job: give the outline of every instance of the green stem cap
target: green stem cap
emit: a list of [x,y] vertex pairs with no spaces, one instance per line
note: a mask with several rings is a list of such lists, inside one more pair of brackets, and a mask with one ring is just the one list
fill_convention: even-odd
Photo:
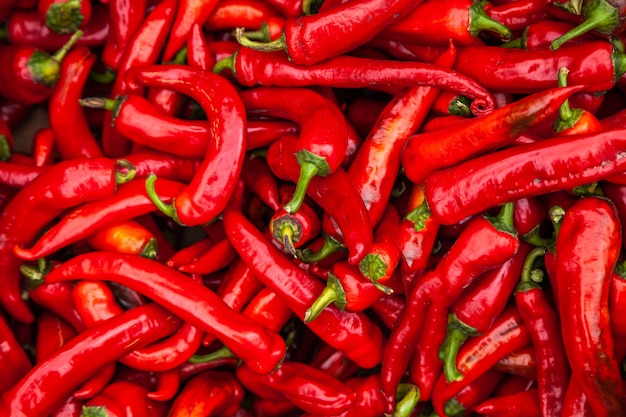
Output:
[[123,159],[117,159],[116,161],[115,180],[117,185],[123,184],[130,181],[134,178],[136,174],[136,170],[133,164],[128,161],[129,160]]
[[235,37],[238,43],[243,46],[255,50],[265,52],[269,52],[283,50],[287,51],[286,41],[284,32],[277,38],[275,40],[267,42],[260,42],[254,41],[248,38],[245,33],[245,29],[240,27],[235,29]]
[[142,249],[139,254],[141,256],[149,259],[153,259],[154,261],[158,255],[158,243],[156,239],[157,238],[151,238]]
[[333,274],[329,272],[326,286],[320,295],[306,311],[304,317],[304,322],[307,323],[317,318],[322,311],[331,304],[335,304],[340,310],[344,310],[347,303],[346,294],[338,278]]
[[178,218],[174,204],[174,200],[169,204],[164,203],[159,197],[157,193],[156,194],[155,184],[157,177],[155,174],[149,174],[146,178],[145,185],[147,194],[149,198],[161,212],[170,217],[175,221],[181,225],[180,221]]
[[299,241],[302,235],[303,226],[297,219],[290,215],[284,215],[272,220],[273,238],[282,244],[287,252],[295,257],[296,255],[296,249],[293,243]]
[[458,352],[460,348],[468,338],[479,334],[478,330],[461,321],[455,314],[449,314],[448,318],[447,331],[446,336],[439,350],[439,357],[444,363],[443,368],[445,376],[448,382],[461,380],[463,376],[458,369],[456,363]]
[[296,153],[297,160],[300,166],[300,174],[291,200],[283,206],[283,209],[289,213],[293,214],[300,208],[305,198],[308,186],[313,177],[317,175],[324,176],[328,175],[330,172],[330,168],[325,158],[316,155],[306,150],[303,150]]
[[62,2],[54,3],[50,5],[46,13],[46,26],[50,28],[53,31],[60,34],[68,34],[76,32],[84,21],[85,17],[82,13],[82,0],[69,0]]
[[488,31],[496,33],[504,40],[509,40],[511,37],[511,32],[509,28],[502,24],[494,20],[487,15],[484,10],[484,2],[480,0],[474,0],[473,4],[470,7],[470,13],[468,30],[472,37],[476,37],[482,31]]
[[61,63],[64,58],[78,39],[83,35],[82,31],[78,29],[71,37],[66,44],[51,56],[47,53],[37,50],[32,54],[26,65],[35,82],[45,85],[49,87],[53,87],[57,81],[60,75],[60,69]]
[[426,221],[433,215],[428,205],[428,203],[425,198],[421,203],[410,212],[406,216],[406,218],[414,223],[414,229],[418,232],[426,228]]
[[514,227],[514,203],[510,202],[503,205],[501,211],[495,216],[485,216],[490,223],[498,230],[512,235],[517,237],[517,232]]
[[614,30],[618,27],[620,23],[619,12],[618,8],[614,6],[606,0],[589,0],[583,7],[582,11],[584,18],[583,22],[571,30],[552,41],[550,48],[556,50],[565,43],[583,34],[592,30],[600,34],[607,35],[612,35]]
[[[559,108],[559,116],[554,123],[553,127],[556,132],[560,132],[573,127],[583,115],[584,111],[581,109],[572,109],[569,104],[569,100],[566,98]],[[569,70],[565,67],[560,67],[558,74],[558,83],[559,87],[567,87],[567,75],[569,74]]]

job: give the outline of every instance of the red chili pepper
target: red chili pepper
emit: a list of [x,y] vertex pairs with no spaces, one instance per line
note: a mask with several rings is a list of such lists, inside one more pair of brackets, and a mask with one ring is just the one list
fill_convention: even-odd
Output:
[[483,217],[476,217],[464,228],[462,233],[451,248],[437,264],[436,268],[422,277],[414,284],[409,297],[409,301],[391,335],[383,356],[382,377],[384,389],[391,406],[393,402],[393,393],[407,366],[412,350],[416,346],[423,327],[423,320],[431,304],[436,303],[446,308],[452,305],[469,285],[483,273],[504,263],[518,251],[519,241],[511,228],[512,218],[512,206],[505,206],[496,220]]
[[235,260],[237,253],[228,240],[225,238],[217,242],[202,255],[192,262],[178,267],[179,271],[187,273],[202,274],[210,274],[228,266]]
[[9,45],[3,45],[0,49],[0,59],[7,64],[0,74],[0,95],[7,97],[24,104],[36,104],[45,101],[52,94],[52,89],[58,81],[61,63],[77,39],[82,36],[83,31],[77,31],[64,46],[52,55],[31,46]]
[[13,134],[10,127],[8,125],[4,120],[0,120],[0,160],[4,161],[8,161],[11,159],[11,155],[13,151],[14,145],[14,141]]
[[580,382],[576,378],[572,376],[570,380],[565,398],[565,401],[563,409],[563,416],[593,417],[595,415],[591,407],[590,403],[585,395]]
[[[244,217],[236,203],[238,199],[234,199],[224,212],[224,226],[228,236],[242,259],[252,270],[260,281],[283,297],[286,303],[301,320],[306,310],[322,290],[323,285],[313,277],[293,263]],[[383,336],[379,328],[362,313],[341,312],[332,306],[325,309],[316,320],[308,323],[308,327],[323,340],[332,346],[346,353],[351,360],[365,368],[370,368],[379,363],[382,354]]]
[[447,382],[444,374],[439,378],[433,391],[432,402],[435,411],[440,415],[445,415],[445,405],[452,397],[470,383],[486,372],[496,363],[505,356],[530,343],[531,339],[527,329],[514,305],[510,305],[500,315],[488,331],[481,335],[471,339],[462,346],[457,357],[457,367],[463,375],[463,379],[451,382]]
[[281,205],[281,199],[279,192],[277,180],[271,171],[266,161],[262,158],[252,157],[248,157],[244,161],[240,178],[242,179],[246,187],[248,188],[264,202],[268,207],[274,211],[280,210]]
[[168,205],[159,200],[153,191],[155,176],[150,176],[146,183],[148,194],[159,209],[180,223],[190,226],[206,223],[213,219],[223,210],[235,187],[236,180],[241,171],[245,152],[245,135],[246,117],[243,105],[233,87],[224,79],[216,75],[209,75],[205,72],[174,65],[138,67],[129,78],[150,86],[166,87],[188,95],[200,102],[210,121],[213,138],[202,163],[189,185]]
[[102,51],[101,56],[103,62],[109,70],[115,71],[119,70],[125,53],[130,47],[134,36],[146,16],[147,0],[138,0],[131,2],[123,0],[110,0],[108,7],[108,16],[111,23],[111,27]]
[[[590,197],[577,200],[567,211],[561,223],[556,240],[556,278],[559,283],[558,294],[563,340],[568,359],[572,365],[572,375],[579,381],[595,415],[599,417],[625,414],[623,398],[624,389],[614,348],[614,341],[610,330],[609,309],[609,292],[611,277],[621,245],[621,237],[617,215],[612,204],[607,200]],[[590,246],[589,241],[593,238],[594,244]]]
[[[129,87],[125,74],[130,68],[155,64],[160,57],[162,48],[167,38],[168,32],[174,18],[174,13],[178,0],[165,0],[153,9],[142,21],[141,25],[137,28],[128,45],[120,63],[111,93],[111,97],[121,96],[130,92],[141,93],[143,89],[138,86]],[[110,156],[128,155],[130,148],[130,142],[114,130],[111,124],[112,116],[107,113],[104,117],[102,135],[102,145],[105,155]]]
[[321,223],[318,215],[310,205],[304,201],[296,213],[290,214],[281,207],[276,211],[270,220],[269,230],[275,240],[282,245],[287,252],[296,257],[296,248],[300,247],[316,236],[319,232],[321,228]]
[[100,393],[112,380],[117,370],[117,362],[113,362],[104,365],[92,376],[84,382],[72,394],[71,396],[82,400],[86,400],[94,397]]
[[347,358],[345,354],[327,344],[322,342],[314,355],[310,360],[310,365],[325,372],[338,379],[345,382],[348,378],[352,378],[360,369],[356,364]]
[[618,264],[611,278],[611,287],[609,293],[609,310],[612,333],[615,343],[615,349],[618,363],[622,363],[626,355],[626,316],[623,315],[624,311],[624,297],[626,297],[626,272],[623,264]]
[[[100,199],[77,207],[48,229],[30,248],[16,247],[12,250],[18,257],[25,260],[35,260],[49,255],[70,244],[86,238],[101,228],[114,225],[120,222],[132,219],[155,210],[154,205],[148,197],[142,181],[132,181],[120,186],[115,194],[106,197],[102,194]],[[157,187],[158,195],[165,201],[174,198],[184,185],[180,183],[161,179]]]
[[171,406],[168,416],[173,417],[179,417],[193,415],[200,415],[208,417],[215,416],[229,416],[234,414],[239,408],[244,397],[245,391],[233,373],[224,371],[205,371],[195,376],[186,382],[183,388],[177,395]]
[[0,315],[0,342],[2,346],[2,353],[0,356],[0,361],[3,371],[3,377],[0,381],[0,393],[4,393],[16,384],[31,370],[32,366],[31,362],[24,349],[17,340],[12,327],[7,321],[5,315]]
[[28,185],[43,172],[47,169],[43,167],[38,167],[34,165],[26,165],[18,163],[0,161],[0,183],[13,188],[21,189]]
[[254,391],[254,387],[260,385],[265,390],[271,390],[276,392],[279,398],[283,398],[288,400],[298,407],[310,413],[333,414],[340,414],[351,406],[355,399],[355,392],[342,382],[315,368],[303,363],[285,361],[277,371],[264,375],[254,374],[249,368],[244,365],[237,368],[236,374],[243,386]]
[[98,252],[91,252],[73,258],[47,274],[46,280],[50,282],[75,279],[79,277],[89,279],[115,281],[137,291],[162,304],[190,323],[205,331],[211,332],[219,338],[240,358],[260,373],[272,371],[284,356],[285,348],[283,340],[276,334],[268,331],[247,318],[235,313],[212,291],[182,274],[166,266],[145,258],[133,255]]
[[[333,219],[336,225],[332,230],[324,229],[325,233],[335,236],[337,241],[341,241],[348,250],[350,262],[356,264],[363,258],[372,242],[373,236],[368,214],[364,204],[352,182],[345,171],[341,168],[337,168],[333,173],[325,177],[314,176],[307,187],[307,195],[318,204],[329,217]],[[267,160],[271,170],[281,179],[288,179],[294,182],[299,178],[299,168],[295,154],[297,147],[293,137],[283,137],[268,148]],[[345,210],[346,206],[350,206],[351,210]],[[338,234],[335,229],[339,230]]]
[[397,321],[400,314],[405,305],[405,295],[382,295],[371,307],[371,309],[381,320],[388,329],[392,329]]
[[206,28],[213,31],[217,30],[234,29],[238,27],[243,27],[250,30],[258,29],[268,18],[279,17],[279,14],[270,4],[256,0],[221,0],[217,5],[204,24]]
[[380,36],[406,41],[430,45],[447,45],[450,41],[459,46],[471,44],[482,31],[496,34],[504,40],[508,40],[511,35],[510,29],[502,22],[489,16],[489,9],[485,9],[484,4],[478,1],[470,0],[447,0],[438,2],[427,1],[420,4],[407,15],[397,22],[385,28]]
[[453,125],[447,128],[427,133],[418,133],[408,138],[402,154],[402,165],[407,176],[413,183],[422,183],[429,174],[443,168],[455,165],[490,150],[497,149],[509,144],[527,129],[540,123],[551,115],[556,113],[563,102],[573,93],[583,88],[579,86],[574,87],[551,89],[526,97],[499,109],[486,116],[474,119],[470,123],[459,125]]
[[[34,317],[19,296],[19,266],[23,262],[13,254],[14,248],[29,243],[50,221],[67,209],[86,201],[94,200],[114,194],[118,184],[132,179],[135,171],[123,160],[118,161],[102,158],[85,159],[81,158],[55,164],[18,193],[7,206],[0,217],[0,233],[5,241],[2,252],[2,263],[3,279],[0,281],[3,289],[1,297],[3,306],[13,315],[21,321],[32,322]],[[125,172],[118,171],[119,166],[128,170]]]
[[211,51],[207,40],[200,24],[197,23],[192,26],[191,31],[187,40],[186,51],[188,65],[192,66],[192,67],[208,71],[211,71],[216,61]]
[[626,3],[619,0],[599,0],[597,1],[586,1],[582,9],[583,22],[576,27],[552,42],[550,49],[555,50],[561,47],[564,43],[578,36],[587,32],[592,31],[599,35],[608,37],[612,35],[621,34],[626,28],[626,26],[623,21],[626,14]]
[[469,338],[483,333],[489,329],[505,307],[519,281],[527,256],[531,250],[531,245],[522,244],[514,256],[500,267],[487,272],[472,286],[467,289],[459,298],[451,309],[448,319],[448,327],[446,339],[440,349],[440,358],[445,362],[444,370],[448,381],[463,378],[456,367],[456,360],[459,349]]
[[[53,52],[63,47],[75,34],[59,34],[48,28],[40,18],[37,10],[15,10],[9,17],[7,21],[5,37],[9,40],[10,44],[32,46],[47,52]],[[94,5],[92,16],[87,26],[82,30],[84,33],[80,38],[75,41],[75,46],[84,46],[97,47],[104,44],[108,36],[110,27],[107,6]]]
[[525,263],[521,281],[516,288],[515,295],[516,306],[530,334],[536,352],[539,408],[542,416],[561,416],[565,394],[570,377],[569,365],[564,346],[560,333],[561,325],[558,314],[538,284],[532,280],[532,274],[533,262],[545,253],[546,248],[536,248],[529,254]]
[[[566,67],[570,70],[569,79],[571,85],[583,85],[586,92],[594,92],[611,90],[626,68],[624,64],[624,55],[608,41],[599,40],[592,42],[585,42],[579,45],[564,46],[555,52],[549,49],[525,50],[492,46],[469,46],[459,50],[455,67],[457,71],[475,80],[491,91],[498,92],[529,94],[556,87],[558,86],[557,74],[559,68]],[[475,59],[480,56],[480,63]]]
[[35,348],[35,363],[38,363],[50,356],[77,334],[73,327],[58,316],[48,311],[43,311],[37,318],[37,336]]
[[48,112],[50,125],[54,133],[57,144],[57,150],[62,160],[70,159],[78,157],[102,157],[102,152],[98,143],[92,133],[82,108],[78,103],[92,67],[97,57],[86,47],[79,47],[69,52],[61,65],[60,76],[49,100]]
[[115,381],[110,384],[97,396],[89,400],[83,407],[82,413],[85,417],[105,413],[105,415],[130,415],[140,417],[150,417],[148,416],[162,417],[166,415],[167,407],[165,404],[156,402],[147,397],[148,391],[146,387],[127,381]]
[[218,4],[217,0],[204,1],[202,0],[181,0],[177,7],[175,14],[175,19],[172,25],[171,32],[163,53],[162,61],[166,62],[170,61],[174,56],[186,43],[190,32],[194,24],[198,24],[202,25],[209,17],[216,8]]
[[87,238],[87,243],[95,249],[101,251],[105,251],[127,253],[137,254],[155,260],[158,250],[156,239],[150,231],[135,221],[129,220],[106,227],[101,228],[94,234]]
[[179,369],[178,367],[170,370],[164,371],[157,373],[157,385],[155,389],[148,392],[147,397],[152,400],[157,401],[170,401],[177,395],[180,389],[181,381]]
[[42,127],[35,132],[32,142],[32,153],[35,166],[42,167],[42,166],[51,165],[55,162],[56,155],[55,142],[56,141],[54,133],[50,127]]
[[488,399],[503,379],[505,374],[499,371],[489,370],[460,391],[446,403],[445,416],[463,416],[470,412],[477,405]]
[[[128,311],[91,329],[83,331],[46,360],[38,364],[12,388],[2,395],[0,405],[2,412],[6,415],[21,416],[50,414],[86,379],[105,364],[114,361],[132,350],[154,341],[175,330],[180,324],[180,320],[167,311],[154,304],[149,304]],[[68,361],[72,362],[73,366],[67,366]]]
[[501,359],[494,365],[494,369],[509,373],[509,374],[521,376],[530,380],[536,380],[537,376],[536,367],[536,356],[533,345],[530,345],[519,349],[507,355]]
[[270,329],[277,332],[284,328],[287,322],[292,316],[292,312],[279,295],[270,289],[266,287],[258,292],[251,300],[243,311],[243,315],[248,317]]
[[539,402],[538,389],[532,389],[514,394],[489,399],[475,406],[473,410],[481,415],[497,417],[502,417],[514,415],[521,417],[537,417],[543,415]]
[[550,1],[542,0],[520,0],[516,1],[512,1],[506,4],[493,6],[484,8],[486,15],[492,19],[507,27],[512,31],[523,30],[535,22],[546,20],[549,15],[546,8]]
[[[426,199],[435,220],[443,224],[453,224],[473,214],[482,212],[488,208],[504,202],[555,191],[566,190],[612,176],[623,171],[621,160],[623,130],[618,130],[557,138],[553,138],[535,143],[493,152],[447,169],[432,173],[426,181],[425,189]],[[534,161],[531,167],[527,161]],[[568,172],[567,176],[561,174]]]
[[245,86],[283,86],[296,87],[316,85],[343,88],[359,88],[379,86],[430,86],[453,91],[473,99],[471,106],[473,114],[488,114],[496,107],[491,93],[472,79],[452,70],[421,62],[409,62],[353,57],[346,55],[330,58],[318,64],[310,65],[298,65],[279,52],[267,53],[256,51],[250,48],[240,47],[234,55],[217,62],[214,72],[220,72],[229,67],[237,82]]
[[[562,136],[596,132],[602,130],[602,126],[597,118],[590,112],[580,108],[571,108],[567,98],[559,109],[558,117],[553,126],[553,129],[557,136]],[[564,87],[567,83],[567,77],[569,72],[567,68],[560,68],[558,76],[559,86]]]
[[65,401],[55,412],[51,414],[51,417],[79,417],[82,411],[82,407],[85,401],[81,399],[78,399],[71,395],[65,400]]
[[45,24],[55,32],[62,34],[70,34],[75,32],[79,29],[83,29],[87,24],[91,18],[92,10],[91,0],[38,0],[37,9],[40,17]]
[[[557,20],[543,19],[539,19],[527,26],[522,33],[520,37],[505,44],[508,47],[516,47],[531,50],[543,49],[549,46],[553,40],[564,34],[574,27],[575,25],[569,22]],[[598,39],[590,34],[567,42],[568,45],[573,44],[578,44],[586,41]]]

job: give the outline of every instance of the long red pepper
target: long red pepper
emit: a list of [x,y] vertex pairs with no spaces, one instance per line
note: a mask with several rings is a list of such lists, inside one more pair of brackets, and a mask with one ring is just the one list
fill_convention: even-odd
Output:
[[[154,304],[148,304],[128,311],[98,326],[82,332],[46,360],[38,364],[12,388],[1,396],[0,415],[7,416],[20,416],[47,415],[55,411],[72,392],[76,388],[106,363],[112,362],[132,350],[157,340],[180,326],[180,321],[171,313]],[[66,366],[70,361],[74,366]]]
[[[86,238],[101,228],[113,225],[122,221],[128,220],[155,210],[154,205],[147,195],[143,181],[136,180],[120,186],[115,194],[92,202],[88,202],[75,208],[48,229],[30,248],[16,247],[13,250],[18,257],[25,260],[35,260],[49,255],[70,244]],[[174,181],[161,180],[157,186],[157,194],[165,201],[171,200],[183,189],[184,185]]]
[[500,148],[510,143],[528,128],[539,124],[557,112],[564,101],[572,94],[583,89],[579,86],[574,87],[550,89],[526,97],[496,110],[490,114],[481,118],[477,118],[466,124],[457,125],[427,133],[419,133],[408,138],[402,154],[402,166],[409,179],[415,183],[422,183],[431,172],[457,164],[487,151]]
[[148,396],[148,388],[139,384],[123,380],[121,381],[115,381],[106,386],[101,393],[88,401],[83,407],[81,415],[85,417],[89,417],[103,413],[107,415],[121,415],[125,414],[140,417],[163,417],[167,414],[168,406],[164,403],[158,402],[151,400]]
[[273,51],[284,49],[290,60],[297,64],[311,65],[342,54],[370,41],[382,29],[400,18],[422,2],[420,0],[411,2],[406,0],[389,0],[382,2],[370,0],[359,2],[349,2],[314,15],[300,17],[286,20],[280,38],[265,44],[253,42],[244,37],[242,31],[238,37],[238,41],[244,45],[268,51]]
[[391,85],[402,86],[413,86],[424,85],[457,92],[472,99],[471,109],[473,114],[487,114],[495,108],[494,99],[489,91],[472,79],[458,72],[431,64],[355,57],[346,55],[331,58],[314,65],[299,65],[292,62],[280,52],[263,53],[249,48],[240,47],[234,55],[217,62],[214,71],[219,72],[229,67],[237,82],[245,86],[263,85],[268,86],[326,86],[342,88],[360,88]]
[[[459,50],[455,67],[456,70],[477,81],[490,91],[527,94],[536,92],[558,86],[557,76],[559,68],[566,67],[570,70],[569,81],[571,85],[585,85],[585,91],[594,92],[612,89],[626,69],[624,62],[624,54],[605,39],[574,45],[565,46],[554,52],[548,49],[524,50],[513,48],[502,48],[494,46],[469,46]],[[475,58],[480,56],[480,65]]]
[[78,102],[90,72],[96,60],[96,56],[86,47],[78,47],[71,51],[66,57],[61,65],[60,77],[49,100],[48,112],[50,125],[55,135],[56,145],[60,158],[64,160],[79,157],[101,157],[103,154],[98,142],[91,132],[89,125],[81,107]]
[[37,337],[35,347],[35,363],[38,363],[52,355],[58,349],[68,342],[71,338],[75,337],[77,333],[72,326],[53,313],[44,310],[37,318]]
[[483,416],[504,417],[514,415],[520,417],[536,417],[544,415],[540,406],[537,389],[531,389],[526,391],[522,391],[518,393],[491,398],[475,406],[473,410]]
[[[322,290],[323,285],[296,265],[268,240],[241,212],[234,200],[224,212],[224,226],[229,238],[243,260],[263,283],[280,295],[299,318],[303,319],[306,310]],[[323,311],[316,320],[311,321],[308,326],[311,330],[330,345],[346,353],[351,360],[365,368],[371,368],[380,362],[384,338],[380,329],[362,313],[342,312],[331,306]]]
[[406,16],[385,29],[380,36],[412,42],[430,45],[446,45],[451,41],[458,46],[467,45],[473,43],[476,37],[483,31],[494,33],[505,40],[511,37],[511,32],[508,27],[489,17],[485,12],[484,6],[481,2],[472,0],[446,0],[438,2],[426,1],[416,7]]
[[452,305],[464,290],[468,286],[483,273],[490,269],[501,265],[513,256],[519,248],[520,243],[511,227],[512,217],[512,206],[505,206],[499,217],[490,220],[486,217],[476,217],[463,230],[462,234],[433,270],[423,276],[414,284],[410,294],[408,303],[394,328],[384,354],[381,375],[384,389],[391,407],[393,403],[393,394],[406,368],[412,351],[417,344],[423,325],[423,320],[431,304],[435,303],[446,308]]
[[439,378],[433,391],[432,403],[435,410],[439,415],[446,415],[444,410],[447,403],[454,395],[486,372],[503,357],[530,343],[531,339],[519,313],[514,305],[509,305],[500,315],[487,332],[468,341],[460,350],[457,359],[457,367],[465,377],[459,381],[447,382],[444,375]]
[[494,369],[509,373],[510,374],[519,376],[531,380],[535,380],[537,375],[536,370],[536,356],[533,345],[528,345],[530,346],[523,347],[509,354],[502,358],[494,365]]
[[109,280],[120,283],[148,296],[152,299],[164,305],[182,318],[201,329],[214,334],[219,338],[241,359],[258,372],[263,373],[272,371],[279,363],[285,352],[284,341],[276,334],[268,331],[240,314],[234,313],[214,292],[189,278],[185,275],[157,262],[136,255],[132,255],[98,252],[91,252],[73,258],[47,274],[46,280],[51,282],[75,279],[79,277],[100,280]]
[[450,417],[461,416],[465,415],[477,405],[486,400],[492,395],[494,391],[502,381],[505,375],[504,373],[499,371],[489,370],[464,388],[446,403],[446,415]]
[[170,205],[163,204],[152,191],[155,178],[147,182],[148,192],[157,207],[180,223],[190,226],[206,223],[215,218],[224,208],[235,187],[236,181],[241,171],[245,152],[246,117],[243,104],[233,87],[223,78],[213,74],[176,65],[139,67],[129,78],[149,86],[166,87],[190,96],[199,102],[207,115],[213,136],[202,163],[189,184],[174,200]]
[[521,0],[519,1],[514,1],[501,5],[495,5],[485,8],[486,15],[492,19],[504,25],[512,31],[524,30],[530,25],[536,22],[547,20],[548,13],[545,7],[551,2],[544,0]]
[[108,13],[111,24],[109,32],[101,54],[102,60],[106,67],[113,71],[117,71],[120,67],[123,58],[132,41],[134,35],[140,26],[145,17],[146,13],[147,0],[136,0],[131,2],[130,0],[111,0],[108,7]]
[[621,155],[626,148],[626,143],[623,139],[624,131],[617,130],[558,138],[552,138],[535,143],[506,149],[473,159],[450,168],[438,171],[430,175],[425,182],[426,200],[434,219],[443,224],[453,224],[473,214],[482,212],[488,208],[501,203],[531,196],[569,189],[609,177],[624,170]]
[[621,415],[625,413],[623,400],[624,390],[623,382],[619,375],[619,365],[615,356],[614,343],[610,328],[609,309],[609,295],[610,281],[621,245],[621,236],[618,217],[611,202],[600,198],[588,197],[576,201],[567,211],[561,223],[556,240],[556,278],[559,283],[558,293],[563,341],[568,358],[572,366],[572,375],[579,381],[595,415],[599,417]]
[[[30,243],[48,222],[64,211],[85,201],[95,200],[115,194],[118,184],[131,180],[135,172],[124,160],[117,161],[105,158],[79,158],[53,165],[19,192],[5,208],[0,217],[0,234],[3,239],[1,262],[2,277],[0,284],[2,291],[0,298],[3,306],[13,315],[21,321],[33,321],[33,316],[19,296],[19,266],[23,262],[12,253],[15,247]],[[127,172],[119,171],[120,167]]]
[[0,343],[2,346],[2,353],[0,356],[0,364],[2,364],[3,373],[3,377],[0,381],[0,393],[4,393],[12,387],[29,372],[32,367],[30,360],[23,348],[17,340],[12,327],[7,321],[5,315],[0,315]]
[[178,394],[172,404],[168,415],[171,417],[180,417],[192,415],[201,415],[207,417],[231,416],[239,409],[240,405],[244,398],[245,391],[232,372],[208,370],[197,375],[187,381],[184,386]]
[[561,323],[557,312],[539,285],[531,279],[531,272],[534,261],[545,253],[545,248],[535,248],[529,255],[525,263],[522,278],[515,291],[515,299],[518,310],[530,334],[536,354],[537,364],[538,398],[542,416],[561,416],[566,391],[570,376],[569,365],[565,351],[564,343],[561,337]]

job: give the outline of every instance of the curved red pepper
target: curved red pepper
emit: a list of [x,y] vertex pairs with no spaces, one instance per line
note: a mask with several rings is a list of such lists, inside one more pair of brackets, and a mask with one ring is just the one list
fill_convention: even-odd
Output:
[[[148,304],[128,311],[91,329],[83,331],[46,360],[38,364],[12,388],[1,396],[0,411],[6,415],[25,417],[31,415],[49,415],[85,380],[105,364],[114,361],[132,350],[159,339],[179,327],[182,322],[171,313],[154,304]],[[74,366],[67,366],[69,360]]]
[[92,398],[102,391],[110,382],[114,376],[117,370],[117,362],[113,362],[102,366],[97,372],[97,373],[88,379],[78,388],[72,393],[72,397],[83,400]]
[[85,417],[102,414],[115,416],[130,415],[138,417],[165,417],[167,410],[167,404],[154,401],[148,398],[148,391],[146,387],[127,381],[114,381],[106,386],[104,390],[98,395],[90,400],[83,406],[82,415]]
[[[237,201],[236,197],[224,212],[224,225],[228,236],[242,259],[252,270],[260,281],[283,297],[285,301],[298,317],[303,318],[306,310],[322,290],[323,284],[295,264],[266,238],[253,224],[248,221],[235,204]],[[323,311],[318,318],[307,325],[311,330],[330,345],[346,353],[351,360],[365,368],[371,368],[380,362],[383,346],[383,336],[381,330],[362,313],[341,312],[331,306]]]
[[82,278],[100,280],[110,280],[127,286],[166,306],[182,318],[201,329],[214,334],[228,346],[234,354],[258,372],[262,373],[269,372],[277,367],[285,352],[284,341],[275,333],[269,331],[251,320],[233,312],[214,292],[183,274],[157,262],[136,255],[132,255],[98,252],[91,252],[73,258],[47,274],[46,280],[52,282]]
[[485,12],[487,16],[505,26],[512,31],[516,31],[523,30],[535,22],[547,20],[548,14],[546,6],[552,2],[544,0],[523,0],[519,1],[514,1],[503,4],[485,8]]
[[[496,107],[491,93],[473,79],[463,75],[459,72],[426,63],[353,57],[348,55],[344,55],[328,59],[316,65],[297,65],[279,52],[265,53],[241,46],[233,56],[217,62],[214,71],[219,72],[229,67],[237,81],[244,86],[282,86],[297,87],[316,85],[343,88],[370,88],[376,86],[430,86],[446,90],[451,90],[473,99],[471,109],[473,114],[488,114]],[[438,49],[437,56],[442,53]]]
[[125,53],[130,46],[134,35],[140,26],[146,15],[147,0],[136,0],[132,2],[123,0],[110,0],[108,7],[108,14],[111,26],[102,51],[101,56],[102,60],[106,67],[113,71],[118,71]]
[[152,259],[156,258],[158,251],[158,247],[156,239],[152,232],[135,221],[129,220],[100,228],[97,232],[87,238],[87,243],[95,249],[101,251],[105,251],[137,254]]
[[498,149],[509,144],[527,129],[540,123],[557,112],[564,101],[572,94],[581,90],[582,86],[574,87],[550,89],[523,98],[506,106],[497,109],[488,115],[460,125],[455,125],[428,133],[419,133],[408,138],[402,154],[402,166],[408,178],[415,183],[422,183],[428,175],[443,168],[449,167],[491,150]]
[[485,401],[475,406],[473,410],[481,415],[496,417],[504,417],[513,415],[521,417],[535,417],[543,414],[539,403],[538,389],[531,389],[514,394],[492,398]]
[[72,338],[76,336],[77,333],[72,326],[53,313],[44,310],[37,318],[37,336],[35,348],[35,363],[38,363],[52,355],[56,350],[60,348]]
[[[609,292],[611,276],[621,247],[621,236],[618,219],[613,206],[608,200],[590,197],[577,200],[567,211],[561,223],[556,240],[556,278],[559,283],[558,294],[563,340],[568,359],[572,365],[572,375],[579,381],[595,415],[599,417],[621,415],[626,413],[623,400],[624,386],[619,373],[620,367],[615,356],[614,343],[610,328],[609,309]],[[590,239],[594,242],[591,246]]]
[[[233,86],[222,77],[202,71],[174,65],[138,67],[128,74],[129,79],[149,86],[165,87],[189,95],[201,104],[209,120],[213,136],[202,163],[190,183],[174,200],[170,206],[161,202],[156,195],[151,196],[157,207],[180,223],[189,226],[206,223],[215,218],[224,208],[234,189],[243,164],[245,149],[246,118],[243,104]],[[146,183],[150,194],[155,178]]]
[[209,370],[196,375],[187,381],[172,403],[168,416],[173,417],[180,417],[192,415],[201,415],[207,417],[231,416],[239,409],[240,405],[244,398],[245,391],[233,373],[224,371],[211,371]]
[[229,266],[236,258],[237,254],[228,239],[225,238],[217,242],[203,254],[192,262],[187,264],[181,265],[178,268],[179,271],[192,274],[208,274]]
[[251,318],[255,321],[274,331],[278,332],[285,327],[285,325],[292,316],[292,312],[289,308],[283,301],[281,296],[269,288],[265,287],[258,292],[250,301],[243,311],[243,315]]
[[248,157],[243,164],[241,175],[240,177],[246,187],[250,189],[255,194],[271,209],[275,211],[280,210],[281,199],[278,187],[278,181],[271,171],[267,163],[264,159],[255,157]]
[[31,370],[32,366],[31,361],[20,344],[17,340],[12,327],[7,321],[4,315],[0,315],[0,343],[2,346],[2,353],[0,356],[0,361],[3,371],[3,377],[0,381],[0,393],[4,393],[16,384]]
[[37,9],[40,17],[50,29],[57,33],[66,34],[70,34],[85,27],[91,18],[92,10],[91,0],[39,0],[37,3]]
[[476,406],[489,398],[493,393],[496,388],[504,378],[505,374],[499,371],[489,370],[464,388],[446,403],[446,416],[461,416],[470,412]]

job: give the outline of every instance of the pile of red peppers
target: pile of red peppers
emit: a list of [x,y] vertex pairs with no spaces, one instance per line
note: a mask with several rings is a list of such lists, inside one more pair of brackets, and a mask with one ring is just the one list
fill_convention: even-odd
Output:
[[626,1],[615,0],[1,0],[0,9],[0,417],[250,417],[454,417],[487,416],[548,417],[626,417],[626,45]]

